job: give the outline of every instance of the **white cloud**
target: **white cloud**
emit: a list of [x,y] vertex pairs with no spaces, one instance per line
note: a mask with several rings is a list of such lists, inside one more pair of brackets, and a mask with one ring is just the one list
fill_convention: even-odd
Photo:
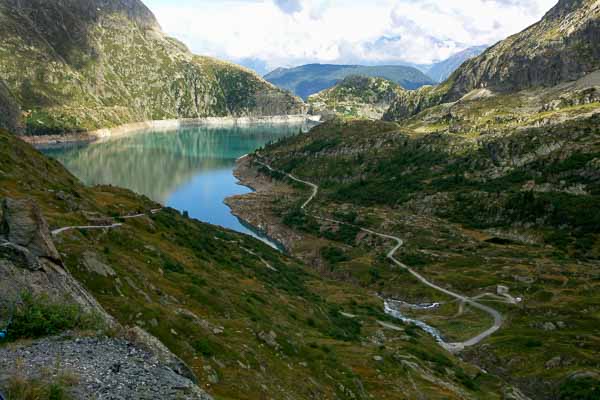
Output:
[[469,46],[493,43],[521,30],[538,20],[558,0],[293,0],[181,0],[174,2],[163,0],[146,0],[167,33],[186,42],[194,52],[232,60],[264,60],[270,68],[314,62],[331,63],[357,62],[374,64],[407,62],[426,63],[445,58]]
[[274,0],[274,2],[284,13],[291,14],[298,12],[299,12],[303,9],[303,5],[301,0]]

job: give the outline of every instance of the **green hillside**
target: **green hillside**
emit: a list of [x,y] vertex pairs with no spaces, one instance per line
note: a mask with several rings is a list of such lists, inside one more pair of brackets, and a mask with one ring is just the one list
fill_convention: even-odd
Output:
[[66,0],[62,1],[28,0],[23,1],[1,0],[0,5],[0,79],[6,83],[11,97],[23,109],[23,128],[27,134],[67,133],[115,126],[121,124],[146,120],[228,116],[297,114],[303,112],[303,105],[300,100],[271,85],[250,71],[235,65],[191,54],[183,44],[164,35],[151,12],[139,0],[129,0],[117,3],[100,0]]
[[380,119],[389,108],[393,101],[404,91],[401,86],[393,82],[380,78],[374,78],[359,76],[349,76],[333,87],[325,90],[309,97],[308,101],[309,107],[309,113],[316,115],[320,115],[326,118],[333,116],[341,116],[351,118],[359,118]]
[[434,84],[433,80],[415,68],[404,66],[372,66],[344,65],[310,64],[294,68],[276,70],[266,75],[266,80],[281,88],[285,89],[306,100],[311,95],[333,86],[348,76],[358,75],[368,77],[384,78],[398,84],[406,89],[416,89],[422,86]]

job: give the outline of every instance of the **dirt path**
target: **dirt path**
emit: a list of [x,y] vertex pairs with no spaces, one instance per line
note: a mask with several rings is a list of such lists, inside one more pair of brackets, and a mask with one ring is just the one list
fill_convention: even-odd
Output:
[[[114,223],[110,225],[102,225],[80,226],[69,226],[56,229],[51,232],[52,236],[57,236],[65,232],[72,230],[89,230],[110,229],[114,229],[123,226],[123,223]],[[144,217],[149,215],[149,214],[145,213],[141,213],[141,214],[121,216],[120,219],[132,219]],[[150,211],[150,216],[156,214],[162,210],[162,208],[156,209]]]

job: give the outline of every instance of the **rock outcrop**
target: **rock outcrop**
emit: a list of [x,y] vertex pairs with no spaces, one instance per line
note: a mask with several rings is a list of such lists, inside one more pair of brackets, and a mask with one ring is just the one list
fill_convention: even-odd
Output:
[[495,91],[510,92],[540,86],[552,86],[565,81],[573,81],[600,68],[600,3],[596,0],[562,0],[547,13],[541,21],[522,32],[510,37],[494,46],[480,56],[467,62],[450,78],[452,85],[446,96],[446,100],[456,100],[472,90],[479,88],[488,88]]
[[[301,100],[265,81],[250,71],[236,65],[194,55],[181,43],[164,35],[153,15],[140,0],[0,0],[0,79],[4,80],[17,105],[23,109],[23,125],[28,134],[58,134],[92,130],[139,121],[217,116],[245,116],[299,114],[304,112],[304,105]],[[3,96],[0,88],[0,105]]]
[[52,241],[48,226],[36,204],[29,200],[4,199],[2,207],[2,218],[0,234],[0,305],[11,306],[24,293],[36,295],[44,295],[53,300],[60,301],[69,301],[77,304],[86,312],[94,313],[103,318],[108,325],[114,324],[114,320],[106,313],[102,307],[64,267],[61,258]]

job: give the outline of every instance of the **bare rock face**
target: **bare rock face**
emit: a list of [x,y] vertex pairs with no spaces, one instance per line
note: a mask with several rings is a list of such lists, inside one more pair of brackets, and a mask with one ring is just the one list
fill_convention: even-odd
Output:
[[57,251],[52,240],[47,223],[43,217],[39,208],[33,201],[27,200],[23,200],[5,199],[2,204],[3,217],[1,227],[1,232],[7,242],[26,248],[36,257],[46,258],[59,264],[61,264],[60,256]]
[[561,82],[577,80],[583,76],[600,68],[600,3],[596,0],[561,0],[554,8],[547,13],[541,21],[522,32],[510,37],[491,48],[479,57],[475,58],[463,65],[452,78],[453,83],[446,100],[457,100],[471,90],[484,87],[499,91],[512,91],[541,86],[553,86]]

